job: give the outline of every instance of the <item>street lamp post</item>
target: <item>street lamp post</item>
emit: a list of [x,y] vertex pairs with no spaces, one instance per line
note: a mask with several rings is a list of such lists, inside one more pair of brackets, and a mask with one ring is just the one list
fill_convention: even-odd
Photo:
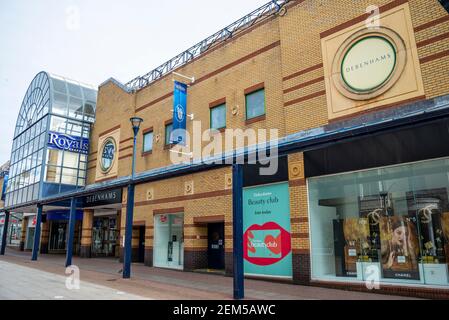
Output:
[[130,278],[131,273],[132,243],[133,212],[134,206],[134,196],[135,186],[134,182],[135,174],[136,148],[136,141],[140,126],[143,121],[143,119],[136,117],[130,119],[134,135],[133,144],[133,148],[132,167],[131,180],[128,186],[127,198],[126,219],[124,249],[123,276],[124,280]]

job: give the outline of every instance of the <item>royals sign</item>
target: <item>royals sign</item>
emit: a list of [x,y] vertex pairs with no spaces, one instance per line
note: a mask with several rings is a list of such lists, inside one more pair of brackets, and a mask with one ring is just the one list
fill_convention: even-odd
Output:
[[79,153],[88,155],[89,150],[89,140],[85,138],[80,137],[76,137],[60,133],[54,132],[49,132],[48,143],[48,147],[52,149],[62,150],[67,151]]

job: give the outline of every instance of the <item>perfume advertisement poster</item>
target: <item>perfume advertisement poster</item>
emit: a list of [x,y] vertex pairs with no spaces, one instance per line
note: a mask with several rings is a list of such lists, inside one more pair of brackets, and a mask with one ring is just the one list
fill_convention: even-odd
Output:
[[344,220],[343,225],[343,229],[345,241],[345,252],[344,256],[345,260],[345,270],[347,276],[357,276],[357,262],[362,253],[365,249],[369,235],[369,224],[367,219],[361,218],[350,218]]
[[445,246],[446,262],[449,263],[449,212],[447,212],[443,214],[442,215],[441,221],[443,233],[445,241]]
[[442,214],[441,224],[442,222],[442,227],[444,235],[446,242],[449,242],[449,212]]
[[392,217],[383,217],[380,222],[381,242],[382,268],[384,278],[420,280],[418,259],[419,255],[419,247],[418,236],[416,226],[412,218],[404,216],[396,216]]

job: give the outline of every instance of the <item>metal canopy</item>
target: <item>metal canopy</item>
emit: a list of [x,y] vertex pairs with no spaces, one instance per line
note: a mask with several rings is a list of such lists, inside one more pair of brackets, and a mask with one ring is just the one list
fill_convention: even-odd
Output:
[[130,92],[139,90],[145,87],[176,69],[188,63],[205,52],[230,39],[234,36],[242,32],[258,23],[267,19],[280,12],[290,0],[285,0],[277,1],[273,0],[219,31],[205,39],[183,52],[153,70],[142,76],[137,77],[125,84],[126,91]]

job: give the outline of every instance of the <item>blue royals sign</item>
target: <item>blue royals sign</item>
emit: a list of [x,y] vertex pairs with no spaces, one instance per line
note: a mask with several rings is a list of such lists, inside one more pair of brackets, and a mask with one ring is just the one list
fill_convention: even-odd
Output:
[[89,141],[87,138],[77,137],[55,132],[49,132],[48,143],[48,147],[52,149],[62,150],[67,151],[79,153],[87,155],[89,151]]

